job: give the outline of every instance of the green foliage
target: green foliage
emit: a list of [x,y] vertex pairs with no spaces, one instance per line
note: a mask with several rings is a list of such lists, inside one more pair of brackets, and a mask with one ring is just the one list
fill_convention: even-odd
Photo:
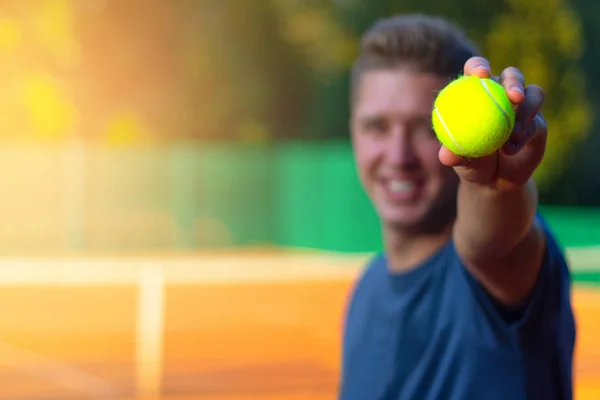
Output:
[[[588,137],[572,149],[572,161],[561,177],[553,181],[552,185],[541,192],[541,200],[548,204],[565,204],[581,206],[597,206],[600,202],[600,174],[595,173],[598,166],[598,155],[600,151],[600,122],[599,118],[593,118],[592,126]],[[589,39],[584,41],[583,50],[580,64],[585,77],[585,93],[593,110],[599,109],[600,101],[600,76],[596,73],[600,68],[600,42],[593,39],[600,36],[600,3],[587,0],[571,0],[572,4],[582,21],[583,36]]]
[[542,111],[548,122],[549,130],[548,144],[544,160],[535,175],[538,184],[543,190],[561,175],[569,165],[574,154],[575,146],[585,139],[592,121],[591,108],[586,96],[586,79],[579,65],[583,47],[582,29],[580,20],[564,0],[530,0],[526,2],[518,0],[507,0],[508,8],[493,20],[489,28],[489,32],[482,41],[484,50],[490,61],[495,73],[499,73],[501,68],[512,65],[521,69],[527,80],[526,84],[536,83],[546,91],[546,102]]

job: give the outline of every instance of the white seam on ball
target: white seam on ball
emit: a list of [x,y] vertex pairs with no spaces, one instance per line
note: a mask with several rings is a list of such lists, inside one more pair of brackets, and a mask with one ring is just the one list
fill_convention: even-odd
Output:
[[510,128],[510,123],[508,115],[492,94],[483,78],[480,78],[480,82],[482,85],[484,89],[495,104],[502,113],[504,117],[507,124],[507,128]]
[[460,146],[455,139],[452,134],[445,122],[441,114],[437,108],[435,108],[435,111],[439,119],[447,133],[450,138],[456,147],[465,153],[468,153],[465,149]]

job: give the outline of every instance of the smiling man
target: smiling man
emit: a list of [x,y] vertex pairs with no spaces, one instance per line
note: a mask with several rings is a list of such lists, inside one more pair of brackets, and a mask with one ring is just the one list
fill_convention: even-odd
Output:
[[[572,399],[572,360],[575,337],[575,324],[570,302],[570,279],[568,267],[555,239],[537,213],[537,191],[531,176],[542,160],[546,145],[547,125],[540,111],[545,95],[541,87],[525,84],[525,78],[517,68],[507,68],[495,77],[487,60],[481,57],[460,30],[443,19],[419,15],[403,15],[379,21],[364,35],[352,79],[352,140],[359,177],[381,220],[385,251],[373,258],[356,284],[347,308],[340,393],[341,400],[417,400]],[[432,104],[438,91],[462,73],[483,78],[491,77],[501,83],[518,112],[514,131],[505,146],[494,154],[475,160],[464,160],[440,145],[431,127]]]

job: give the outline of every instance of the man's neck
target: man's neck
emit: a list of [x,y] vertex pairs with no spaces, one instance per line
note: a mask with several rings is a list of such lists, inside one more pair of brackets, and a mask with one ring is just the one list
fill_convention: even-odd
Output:
[[389,267],[392,272],[401,272],[410,270],[416,267],[430,257],[445,244],[451,239],[452,225],[451,224],[440,232],[426,234],[403,231],[389,227],[385,227],[383,233],[385,250],[388,261]]

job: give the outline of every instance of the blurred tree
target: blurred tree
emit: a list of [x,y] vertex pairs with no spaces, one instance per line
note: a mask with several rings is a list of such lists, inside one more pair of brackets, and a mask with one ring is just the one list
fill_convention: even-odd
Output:
[[69,78],[77,66],[79,58],[79,47],[73,27],[73,15],[70,0],[41,0],[34,3],[29,2],[7,1],[2,3],[2,18],[0,18],[0,71],[3,77],[0,104],[4,112],[0,124],[0,133],[4,139],[62,139],[73,134],[78,120],[78,113],[73,97],[73,86]]
[[[545,202],[554,204],[583,205],[597,207],[600,203],[600,174],[596,173],[600,148],[600,119],[594,117],[589,139],[578,143],[573,152],[576,156],[564,173],[552,186],[542,194]],[[600,76],[596,73],[600,68],[600,41],[594,39],[600,36],[600,2],[585,0],[572,0],[573,6],[581,17],[584,39],[581,66],[586,78],[585,93],[589,99],[591,108],[596,111],[600,106]]]
[[[111,143],[121,143],[130,142],[134,136],[138,138],[147,137],[152,134],[158,136],[165,133],[165,120],[171,111],[170,105],[177,96],[174,86],[178,78],[175,72],[178,59],[178,23],[172,3],[155,0],[147,0],[142,7],[138,0],[87,0],[78,3],[77,31],[81,42],[81,60],[80,69],[73,79],[77,88],[77,102],[85,116],[83,131],[86,137],[107,140]],[[152,127],[152,132],[145,130],[131,137],[130,130],[116,129],[125,114],[137,121],[138,126]],[[170,129],[166,134],[173,134]],[[122,134],[122,139],[115,138]]]
[[303,118],[303,107],[307,101],[304,88],[306,76],[296,49],[292,48],[282,39],[280,21],[269,1],[245,2],[230,0],[215,0],[206,2],[187,1],[178,3],[179,22],[181,31],[181,62],[178,66],[180,105],[175,123],[192,136],[202,138],[259,141],[274,137],[295,137]]
[[492,18],[502,12],[506,7],[502,0],[461,0],[452,2],[441,0],[424,1],[420,0],[405,0],[401,2],[390,0],[375,0],[367,2],[356,0],[337,0],[337,12],[341,21],[359,36],[373,24],[375,20],[397,14],[418,13],[443,16],[450,19],[464,28],[471,37],[476,38],[486,31]]
[[157,0],[147,0],[142,8],[137,0],[112,0],[103,2],[103,7],[93,7],[91,11],[82,12],[78,25],[83,45],[82,71],[78,86],[80,102],[92,118],[86,130],[97,135],[107,135],[107,121],[117,118],[122,109],[135,110],[144,125],[152,127],[154,133],[166,139],[187,138],[261,141],[274,136],[286,137],[295,136],[303,117],[305,69],[296,51],[282,39],[279,19],[268,1],[246,2],[222,0],[164,2]]
[[308,139],[342,137],[347,137],[349,113],[347,101],[348,89],[347,85],[349,68],[356,53],[357,35],[345,26],[340,19],[334,2],[323,0],[270,0],[281,22],[281,33],[288,45],[296,49],[302,55],[301,64],[309,73],[308,88],[310,94],[300,131],[298,133],[299,137]]
[[508,7],[505,12],[494,18],[489,28],[489,32],[482,41],[485,51],[498,74],[504,66],[514,65],[522,69],[529,83],[535,83],[543,87],[547,95],[543,111],[548,123],[550,132],[545,158],[535,176],[541,191],[548,191],[551,184],[565,172],[574,158],[576,145],[585,140],[590,128],[592,120],[591,107],[586,95],[586,79],[579,65],[584,44],[584,40],[580,18],[565,0],[506,0]]

